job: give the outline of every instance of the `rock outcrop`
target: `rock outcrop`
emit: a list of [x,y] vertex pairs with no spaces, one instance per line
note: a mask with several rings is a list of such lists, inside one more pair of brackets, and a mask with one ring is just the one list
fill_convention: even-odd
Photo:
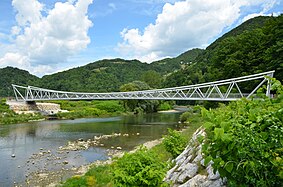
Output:
[[205,136],[204,128],[199,128],[194,134],[188,145],[184,151],[172,162],[176,163],[174,167],[168,171],[164,181],[168,182],[173,187],[177,186],[184,187],[222,187],[226,186],[226,180],[221,178],[218,172],[215,173],[214,174],[211,161],[206,167],[204,164],[204,159],[201,150],[202,146],[203,145],[199,143],[198,138],[200,136]]

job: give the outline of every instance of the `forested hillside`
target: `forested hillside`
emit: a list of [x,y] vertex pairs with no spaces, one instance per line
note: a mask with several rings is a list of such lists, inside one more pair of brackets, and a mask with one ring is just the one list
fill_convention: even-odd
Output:
[[217,40],[209,46],[207,48],[202,54],[198,56],[194,62],[183,69],[169,76],[164,83],[164,86],[176,86],[192,84],[203,82],[212,81],[253,74],[271,70],[275,70],[275,77],[281,81],[283,77],[283,14],[278,17],[259,17],[249,20]]
[[120,86],[135,81],[141,81],[145,82],[153,88],[159,88],[165,76],[178,70],[183,66],[181,62],[192,61],[204,50],[198,49],[193,49],[175,58],[169,58],[159,61],[154,62],[151,64],[143,63],[137,60],[111,59],[97,61],[84,66],[71,69],[66,71],[44,76],[42,78],[38,78],[25,71],[10,67],[8,68],[0,69],[0,81],[1,85],[0,90],[0,96],[12,96],[11,84],[30,85],[52,89],[70,91],[93,92],[100,92],[119,91]]
[[36,81],[40,79],[39,78],[33,75],[32,75],[27,71],[16,68],[11,67],[8,67],[0,69],[0,97],[13,96],[13,92],[11,84],[27,85],[31,84]]

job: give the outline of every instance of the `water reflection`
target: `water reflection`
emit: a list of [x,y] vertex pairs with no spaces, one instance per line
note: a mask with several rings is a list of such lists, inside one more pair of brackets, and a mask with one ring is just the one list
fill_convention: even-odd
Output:
[[[105,118],[79,119],[75,120],[53,121],[34,122],[32,123],[4,126],[0,126],[0,186],[12,186],[14,181],[19,182],[25,180],[25,174],[33,169],[37,169],[36,167],[29,169],[26,162],[33,153],[38,153],[40,149],[49,150],[56,152],[59,146],[65,145],[69,141],[73,141],[80,138],[87,139],[92,139],[95,135],[99,135],[116,133],[129,134],[128,137],[121,136],[104,141],[105,147],[94,147],[82,152],[70,153],[66,159],[73,165],[77,166],[98,160],[104,160],[108,158],[106,151],[107,148],[120,146],[125,150],[129,150],[137,145],[160,137],[167,132],[167,128],[177,128],[177,125],[179,114],[175,113],[168,114],[152,114],[140,116],[128,116]],[[14,158],[10,157],[13,153],[17,156]],[[39,167],[43,163],[38,163]],[[52,169],[53,166],[48,166]]]

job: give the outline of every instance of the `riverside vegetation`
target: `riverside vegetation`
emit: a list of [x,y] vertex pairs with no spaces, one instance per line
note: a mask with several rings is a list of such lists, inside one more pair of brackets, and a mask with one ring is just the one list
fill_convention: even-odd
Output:
[[[195,114],[195,116],[189,119],[190,128],[187,129],[181,133],[176,131],[170,130],[168,135],[164,136],[164,139],[162,143],[157,145],[150,149],[145,149],[147,148],[141,146],[136,152],[132,153],[125,153],[123,157],[119,158],[114,158],[112,164],[97,165],[99,166],[94,165],[85,175],[81,176],[75,176],[67,180],[62,186],[70,187],[81,186],[169,186],[162,181],[166,173],[170,168],[172,164],[166,161],[173,159],[176,155],[176,151],[178,153],[186,148],[186,143],[183,142],[188,142],[195,130],[201,126],[202,122],[199,114]],[[169,142],[173,141],[174,141],[174,144],[170,143]],[[179,149],[175,150],[176,145]]]
[[44,119],[44,117],[40,114],[37,113],[33,114],[17,114],[11,110],[10,110],[8,105],[6,103],[6,99],[1,99],[0,102],[0,125],[13,124],[24,122],[28,122],[30,121]]
[[204,137],[199,137],[199,140],[203,142],[203,146],[202,150],[205,156],[205,165],[212,161],[212,165],[215,171],[219,171],[221,177],[226,177],[229,186],[255,186],[274,187],[283,185],[283,87],[279,81],[272,79],[272,89],[276,97],[272,99],[262,96],[262,99],[252,100],[241,99],[240,101],[232,102],[227,105],[222,104],[219,108],[208,110],[201,107],[201,115],[195,112],[199,111],[200,107],[185,113],[180,117],[189,123],[189,127],[182,133],[170,130],[168,135],[164,137],[163,142],[149,150],[142,147],[134,153],[126,153],[123,157],[114,159],[113,164],[95,166],[91,169],[83,176],[76,176],[66,181],[62,186],[170,186],[162,181],[166,173],[172,166],[171,160],[180,154],[185,147],[193,132],[203,124],[207,135]]
[[237,102],[231,102],[228,106],[222,105],[217,109],[209,111],[205,109],[202,110],[202,114],[206,122],[204,125],[206,130],[207,136],[204,140],[203,152],[206,155],[205,164],[212,160],[214,169],[219,171],[221,177],[227,177],[229,186],[264,186],[268,187],[273,186],[283,186],[283,87],[279,81],[273,79],[272,89],[276,95],[274,99],[264,98],[261,100],[247,100],[243,99]]
[[[70,111],[68,112],[60,112],[54,115],[60,119],[70,119],[88,117],[98,117],[105,116],[118,115],[123,113],[126,111],[120,101],[91,101],[93,102],[85,101],[55,101],[52,103],[56,103],[61,105],[61,109]],[[22,114],[18,114],[9,109],[9,107],[6,103],[5,98],[0,101],[0,125],[13,124],[32,121],[37,120],[44,119],[45,117],[39,113]]]
[[[77,118],[98,117],[115,116],[124,114],[129,113],[144,113],[153,112],[172,109],[172,102],[148,101],[128,100],[130,101],[118,101],[115,100],[111,101],[53,101],[53,103],[60,104],[61,110],[68,110],[68,112],[60,112],[53,115],[59,119],[73,119]],[[46,117],[38,113],[22,114],[18,114],[9,109],[9,107],[6,103],[6,99],[0,99],[0,125],[13,124],[32,121],[44,119]]]

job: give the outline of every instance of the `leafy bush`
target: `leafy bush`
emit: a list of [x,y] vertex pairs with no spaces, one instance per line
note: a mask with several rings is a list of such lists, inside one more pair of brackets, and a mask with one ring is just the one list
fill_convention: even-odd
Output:
[[125,111],[124,110],[123,106],[117,101],[103,101],[105,102],[101,102],[95,105],[95,107],[101,110],[104,110],[110,113],[121,112]]
[[183,113],[180,115],[180,121],[183,123],[187,121],[192,115],[192,111],[188,111]]
[[175,158],[184,150],[187,144],[187,142],[185,138],[178,132],[176,130],[168,129],[168,135],[164,136],[164,139],[162,143],[164,144],[166,151],[167,151]]
[[262,100],[241,100],[237,102],[233,102],[226,106],[223,105],[216,110],[207,111],[206,109],[201,110],[203,115],[207,121],[205,125],[207,136],[203,150],[206,156],[205,163],[207,163],[211,160],[214,162],[213,167],[219,171],[220,175],[227,178],[230,186],[283,186],[283,97],[282,86],[279,81],[275,81],[272,88],[276,87],[278,92],[277,98],[273,99],[266,98]]
[[161,103],[158,107],[158,111],[163,111],[172,109],[172,104],[171,106],[168,102],[165,102]]
[[130,154],[126,153],[123,157],[118,159],[114,164],[114,182],[116,186],[158,186],[161,184],[166,172],[166,164],[158,160],[158,156],[152,152],[149,151],[145,148],[141,148],[134,153]]
[[0,113],[4,112],[8,112],[9,111],[9,107],[6,103],[6,99],[1,99],[0,102]]

